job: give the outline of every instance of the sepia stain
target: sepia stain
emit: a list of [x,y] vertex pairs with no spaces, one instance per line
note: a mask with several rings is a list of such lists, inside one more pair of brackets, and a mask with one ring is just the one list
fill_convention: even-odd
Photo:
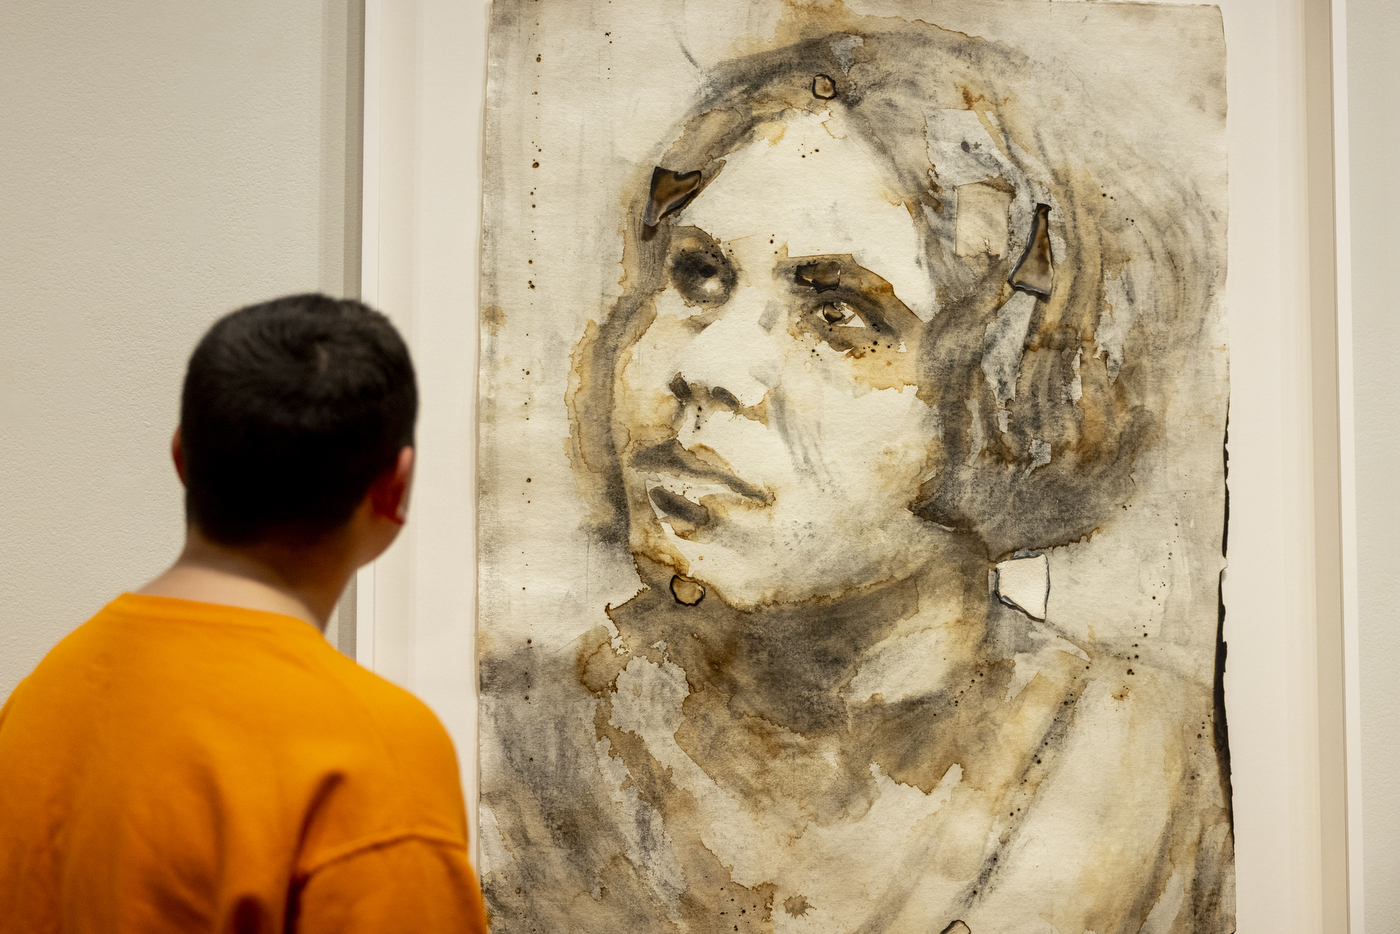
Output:
[[812,906],[804,896],[798,895],[790,896],[784,900],[783,906],[786,913],[793,918],[799,918],[804,916],[811,910]]
[[506,322],[506,312],[498,305],[483,306],[480,318],[491,336],[498,337]]
[[701,174],[698,170],[680,173],[657,167],[653,173],[649,198],[643,221],[646,226],[655,227],[661,218],[684,207],[699,191],[701,180]]
[[1049,232],[1050,205],[1037,204],[1031,230],[1027,238],[1025,250],[1008,280],[1013,287],[1047,297],[1052,294],[1054,282],[1054,267]]
[[704,599],[706,591],[703,585],[698,582],[673,574],[670,584],[670,590],[677,603],[687,606],[694,606],[698,604]]
[[842,264],[838,261],[801,264],[797,267],[795,273],[797,281],[819,292],[829,291],[838,287],[841,282],[841,270]]

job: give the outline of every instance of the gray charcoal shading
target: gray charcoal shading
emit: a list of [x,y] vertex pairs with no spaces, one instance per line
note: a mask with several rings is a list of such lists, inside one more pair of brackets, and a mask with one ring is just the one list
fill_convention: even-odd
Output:
[[[936,27],[937,6],[903,20],[860,16],[838,5],[788,8],[777,38],[705,69],[696,100],[678,102],[675,128],[635,162],[617,208],[620,247],[589,245],[622,285],[548,365],[568,370],[567,391],[531,403],[567,415],[568,438],[517,457],[567,460],[571,486],[527,495],[576,503],[591,562],[610,556],[635,568],[635,588],[564,639],[526,638],[533,624],[504,595],[537,578],[505,572],[520,533],[483,483],[481,656],[483,879],[493,932],[1167,932],[1225,934],[1235,929],[1233,831],[1218,622],[1225,499],[1222,453],[1228,384],[1224,353],[1225,189],[1154,164],[1088,99],[1070,65],[1035,60],[1008,44]],[[500,349],[500,333],[543,320],[544,310],[505,298],[506,260],[488,236],[484,331],[483,471],[494,478],[522,409],[505,412],[497,384],[521,368]],[[493,10],[493,68],[538,66],[522,40],[531,4],[501,0]],[[528,192],[525,222],[510,212],[488,147],[487,227],[545,223]],[[1048,608],[998,592],[1032,567],[1047,569]],[[1141,576],[1139,603],[1075,603],[1128,575]],[[1214,143],[1223,162],[1223,79],[1195,89],[1217,114]],[[504,139],[515,125],[497,100],[488,138]],[[1194,8],[1207,22],[1223,76],[1218,10]],[[584,606],[574,589],[552,605]]]

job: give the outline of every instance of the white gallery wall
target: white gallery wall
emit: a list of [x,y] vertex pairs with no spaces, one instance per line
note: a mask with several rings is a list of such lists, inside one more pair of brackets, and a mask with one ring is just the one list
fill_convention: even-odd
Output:
[[[180,493],[167,453],[185,357],[204,328],[224,310],[278,294],[311,289],[354,295],[359,284],[359,60],[360,0],[113,0],[56,4],[42,0],[9,0],[0,6],[0,526],[0,699],[6,696],[55,642],[121,590],[138,586],[173,559],[181,539]],[[1346,0],[1348,27],[1362,700],[1364,845],[1368,932],[1400,932],[1400,683],[1389,670],[1400,650],[1400,573],[1391,557],[1391,529],[1400,525],[1400,498],[1392,479],[1400,456],[1400,369],[1389,358],[1400,339],[1400,300],[1391,286],[1390,227],[1400,215],[1400,196],[1391,180],[1399,147],[1400,5],[1391,0]]]
[[1400,682],[1393,663],[1400,655],[1400,566],[1396,560],[1396,530],[1400,528],[1400,496],[1396,466],[1400,461],[1400,372],[1391,355],[1400,342],[1400,296],[1394,281],[1400,266],[1394,255],[1396,222],[1400,221],[1400,192],[1394,182],[1400,156],[1400,5],[1392,0],[1346,0],[1350,158],[1357,511],[1361,667],[1363,835],[1367,934],[1400,933]]
[[[168,454],[185,360],[200,334],[218,315],[239,305],[290,291],[345,291],[347,264],[358,284],[358,175],[347,179],[347,114],[358,134],[359,77],[348,73],[349,30],[361,27],[345,1],[295,0],[113,0],[61,3],[9,0],[0,7],[0,478],[0,697],[6,695],[56,641],[121,590],[138,587],[176,557],[183,533],[180,491]],[[349,165],[358,167],[358,138]]]

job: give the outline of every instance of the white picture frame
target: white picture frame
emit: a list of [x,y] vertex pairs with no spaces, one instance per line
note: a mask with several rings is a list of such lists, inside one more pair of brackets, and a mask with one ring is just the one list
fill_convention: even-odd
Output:
[[[1239,931],[1246,932],[1362,931],[1359,704],[1347,177],[1345,6],[1321,0],[1221,0],[1227,42],[1230,239],[1226,300],[1231,336],[1230,504],[1229,567],[1226,576],[1227,704],[1234,788]],[[408,528],[392,550],[356,577],[356,652],[361,663],[416,692],[439,714],[456,742],[476,840],[475,507],[477,320],[487,8],[481,0],[366,1],[361,296],[393,317],[413,347],[423,400],[418,434],[419,464]]]

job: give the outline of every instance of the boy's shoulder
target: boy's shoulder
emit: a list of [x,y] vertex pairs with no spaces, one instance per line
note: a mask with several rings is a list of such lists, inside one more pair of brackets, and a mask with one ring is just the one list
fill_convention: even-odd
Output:
[[451,740],[436,715],[418,697],[342,655],[309,623],[285,615],[232,606],[137,594],[122,594],[60,642],[16,691],[13,706],[28,708],[26,715],[86,724],[78,732],[131,730],[181,746],[255,744],[270,762],[282,757],[299,758],[308,747],[336,754],[366,772],[400,771],[394,764],[435,774],[456,766]]
[[[167,806],[213,819],[218,812],[238,813],[244,821],[277,821],[293,813],[311,835],[301,855],[312,863],[359,842],[408,832],[448,840],[464,840],[465,822],[455,749],[441,721],[420,699],[340,654],[309,622],[245,608],[128,594],[118,598],[64,639],[16,690],[0,723],[0,758],[49,776],[47,795],[64,811],[88,794],[81,776],[102,774],[104,807],[151,805],[153,775]],[[13,770],[0,765],[0,782]]]

